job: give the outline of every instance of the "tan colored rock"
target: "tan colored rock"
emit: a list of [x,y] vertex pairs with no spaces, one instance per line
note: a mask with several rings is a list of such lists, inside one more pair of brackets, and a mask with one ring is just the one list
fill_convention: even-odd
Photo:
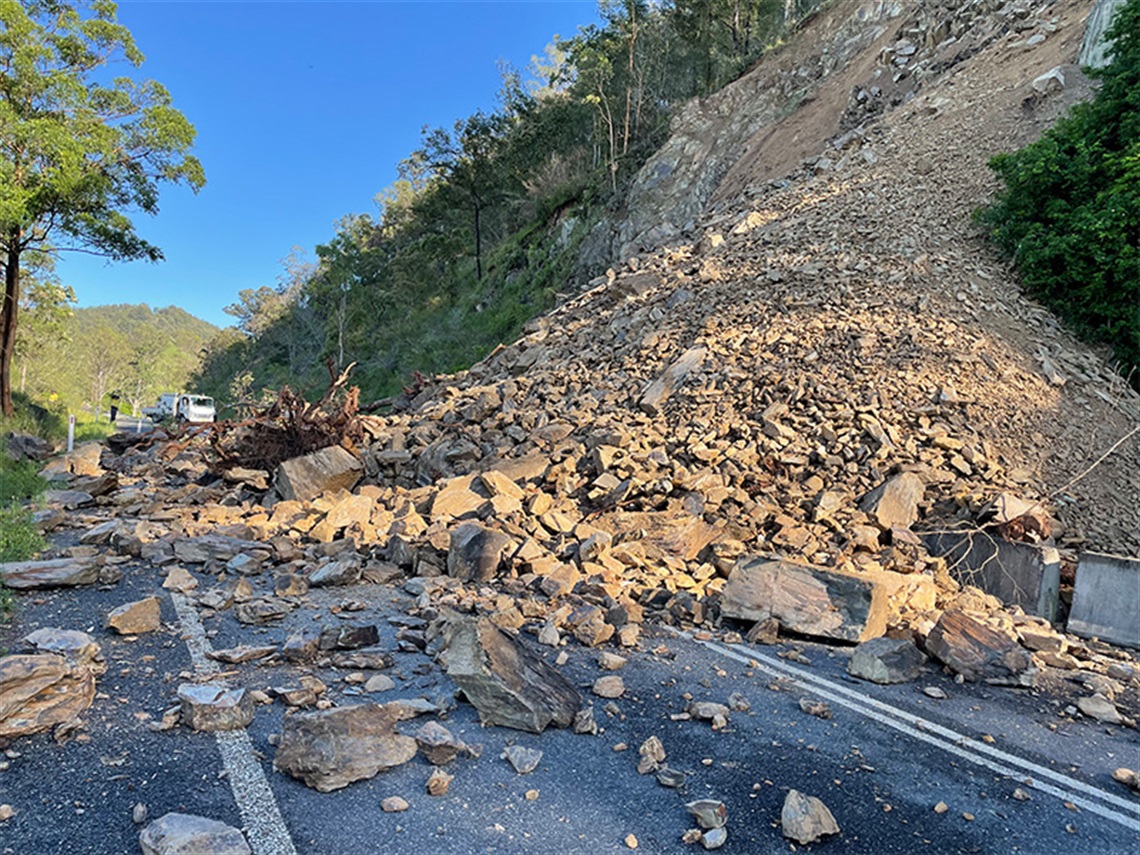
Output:
[[340,446],[332,446],[313,453],[286,461],[278,466],[274,479],[277,492],[286,500],[311,501],[323,493],[352,489],[361,477],[363,466],[360,460]]
[[176,591],[180,593],[186,593],[197,588],[200,585],[197,579],[183,567],[175,566],[168,572],[167,576],[162,585],[164,589]]
[[342,788],[355,781],[374,777],[378,773],[406,763],[416,754],[416,740],[396,733],[395,725],[403,716],[397,705],[362,704],[320,711],[296,713],[286,717],[274,761],[275,768],[293,776],[323,793]]
[[920,478],[913,473],[905,472],[895,476],[870,492],[860,501],[860,508],[872,516],[883,530],[889,530],[894,527],[909,528],[918,519],[918,505],[924,498],[925,486]]
[[598,678],[594,683],[592,687],[593,693],[599,697],[610,699],[620,698],[624,694],[625,690],[624,682],[620,676],[613,675]]
[[0,656],[0,738],[11,738],[40,732],[74,720],[91,706],[95,693],[95,677],[88,667],[55,654]]
[[119,606],[107,613],[105,620],[105,626],[121,635],[134,635],[157,631],[161,626],[161,600],[154,596]]
[[792,788],[786,796],[781,814],[782,833],[786,837],[804,845],[814,842],[824,836],[838,834],[840,829],[831,812],[821,800],[812,796],[807,796]]

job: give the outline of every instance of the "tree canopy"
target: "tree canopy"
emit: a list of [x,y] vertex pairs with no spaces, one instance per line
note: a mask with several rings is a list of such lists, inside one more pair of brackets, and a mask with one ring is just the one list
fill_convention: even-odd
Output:
[[68,250],[83,250],[119,260],[135,259],[160,260],[162,252],[136,232],[131,213],[157,214],[161,183],[183,184],[196,191],[206,183],[201,164],[191,153],[197,131],[173,105],[169,92],[158,82],[108,74],[108,66],[121,63],[138,68],[144,59],[127,28],[117,22],[117,6],[107,0],[91,0],[87,4],[36,0],[0,0],[0,260],[6,278],[0,325],[0,410],[11,415],[11,363],[15,348],[21,289],[21,259],[30,250],[51,254]]

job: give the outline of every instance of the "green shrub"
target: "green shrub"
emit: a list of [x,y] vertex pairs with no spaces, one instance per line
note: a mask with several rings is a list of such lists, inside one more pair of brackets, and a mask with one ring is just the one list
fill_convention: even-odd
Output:
[[[1038,141],[1017,152],[996,156],[990,164],[1007,185],[992,207],[979,212],[978,219],[998,246],[1012,257],[1028,291],[1051,308],[1087,340],[1111,345],[1125,372],[1140,364],[1140,0],[1130,0],[1118,10],[1106,37],[1112,40],[1110,65],[1092,73],[1102,84],[1093,101],[1076,106]],[[1140,389],[1140,379],[1133,373],[1133,381]]]
[[38,496],[46,487],[44,480],[39,477],[37,464],[30,462],[14,462],[5,455],[0,455],[0,507],[4,507],[15,501],[25,501]]
[[45,541],[33,522],[30,509],[14,503],[0,509],[0,563],[28,560],[47,547]]

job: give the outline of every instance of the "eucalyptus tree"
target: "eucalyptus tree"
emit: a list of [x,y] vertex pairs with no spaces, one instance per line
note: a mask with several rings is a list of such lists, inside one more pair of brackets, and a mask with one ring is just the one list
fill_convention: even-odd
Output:
[[0,0],[0,257],[5,283],[0,322],[0,411],[12,414],[11,373],[21,294],[21,263],[25,252],[80,250],[119,260],[161,260],[162,252],[136,232],[131,213],[157,214],[160,183],[184,184],[196,192],[205,182],[203,168],[191,152],[196,135],[195,127],[173,106],[169,92],[158,82],[110,75],[108,67],[124,63],[137,68],[145,60],[128,29],[117,21],[117,4],[104,0],[81,3],[50,0]]

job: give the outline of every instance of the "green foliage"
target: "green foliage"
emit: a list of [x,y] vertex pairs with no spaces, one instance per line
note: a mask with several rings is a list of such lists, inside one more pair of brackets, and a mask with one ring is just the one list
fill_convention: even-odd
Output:
[[1111,345],[1126,371],[1140,364],[1140,0],[1131,0],[1119,8],[1107,36],[1112,42],[1110,65],[1092,73],[1102,84],[1093,101],[1077,106],[1038,141],[1015,153],[999,155],[990,164],[1007,185],[994,205],[977,215],[997,245],[1012,257],[1028,290],[1055,311],[1086,339]]
[[13,503],[5,507],[0,507],[0,563],[22,561],[30,559],[47,547],[45,541],[33,522],[30,511],[26,507]]
[[190,153],[197,132],[173,105],[169,92],[158,82],[105,73],[109,65],[139,66],[144,60],[129,31],[116,21],[116,5],[108,0],[72,4],[57,0],[0,0],[0,259],[5,269],[5,292],[0,321],[0,406],[5,414],[12,414],[10,367],[16,339],[22,257],[28,252],[48,254],[77,247],[115,259],[161,259],[161,251],[137,233],[129,213],[157,214],[160,183],[183,184],[196,191],[206,183],[201,165]]
[[25,461],[16,463],[3,454],[0,458],[0,507],[9,505],[15,501],[25,501],[37,497],[46,488],[46,484],[38,475],[38,467],[33,463]]
[[17,387],[62,416],[74,412],[82,421],[105,417],[112,392],[120,395],[119,407],[126,413],[154,403],[160,394],[184,389],[200,360],[200,353],[219,332],[216,327],[176,307],[152,309],[146,305],[121,304],[69,310],[67,316],[55,322],[55,332],[40,343],[33,359],[18,354],[14,363]]

